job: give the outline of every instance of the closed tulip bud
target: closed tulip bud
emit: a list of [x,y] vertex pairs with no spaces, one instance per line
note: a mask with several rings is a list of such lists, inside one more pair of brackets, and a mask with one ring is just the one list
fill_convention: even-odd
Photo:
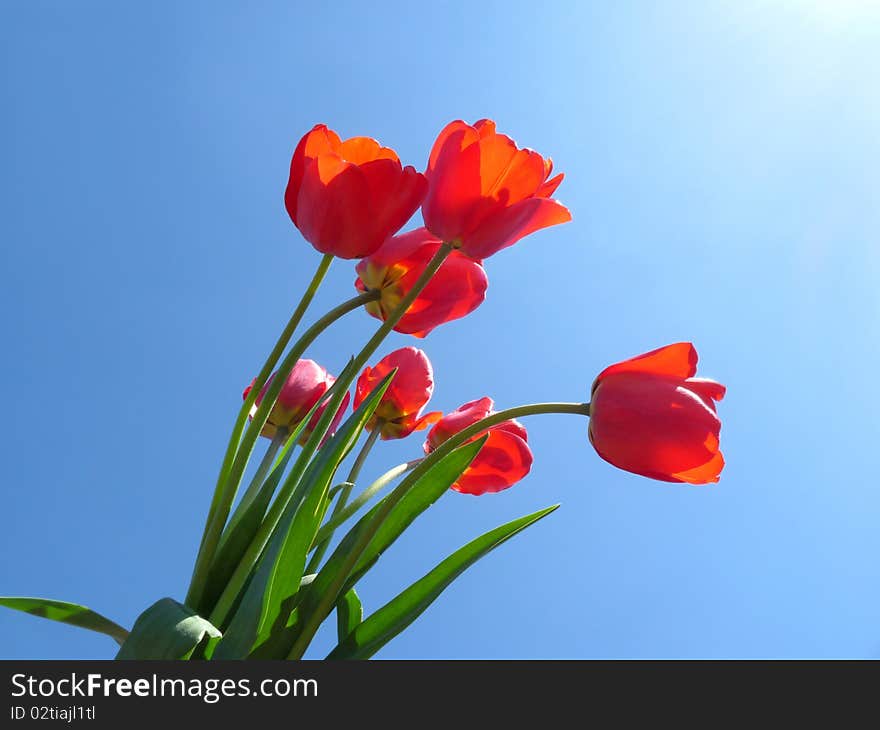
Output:
[[691,343],[676,343],[610,366],[601,372],[593,384],[590,411],[589,437],[599,456],[620,469],[658,480],[696,484],[717,482],[725,462],[719,448],[720,421],[715,404],[725,395],[725,386],[711,380],[695,378],[698,355]]
[[[501,491],[508,488],[526,476],[530,470],[533,462],[533,455],[527,443],[527,431],[517,420],[510,420],[494,426],[470,439],[472,441],[488,433],[487,440],[472,462],[451,487],[458,492],[476,495]],[[495,412],[493,399],[484,397],[465,404],[444,416],[433,426],[424,444],[424,452],[428,454],[453,435]]]
[[360,404],[389,372],[397,370],[371,419],[366,425],[367,431],[379,428],[382,440],[405,438],[415,431],[423,429],[440,418],[441,412],[433,412],[422,415],[422,410],[432,396],[434,386],[432,365],[424,352],[411,346],[392,352],[372,367],[365,368],[358,379],[355,392],[354,409],[358,408]]
[[[262,437],[274,438],[280,429],[290,432],[307,416],[309,412],[335,382],[335,377],[331,375],[320,365],[309,359],[301,359],[295,364],[282,388],[266,423],[261,432]],[[318,408],[300,435],[300,442],[304,443],[312,432],[326,408],[326,404]],[[346,393],[327,433],[332,434],[338,426],[346,410],[350,400],[350,394]],[[275,377],[274,373],[268,380],[257,397],[250,415],[252,418]],[[253,383],[242,392],[245,400],[253,386]]]

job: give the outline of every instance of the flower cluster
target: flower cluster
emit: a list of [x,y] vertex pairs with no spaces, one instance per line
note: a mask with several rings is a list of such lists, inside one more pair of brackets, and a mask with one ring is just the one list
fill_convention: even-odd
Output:
[[[402,164],[394,151],[369,138],[356,137],[343,141],[324,125],[316,125],[295,147],[285,199],[288,214],[305,238],[320,252],[347,259],[357,258],[355,288],[370,298],[363,304],[370,315],[385,322],[418,283],[444,246],[451,249],[392,326],[395,331],[423,338],[440,325],[468,315],[483,303],[489,283],[484,260],[538,230],[572,220],[569,210],[552,196],[563,181],[563,173],[552,176],[553,161],[497,132],[495,122],[485,119],[470,125],[460,120],[449,123],[434,142],[424,174]],[[654,479],[698,484],[717,481],[724,462],[718,446],[720,423],[714,403],[725,394],[720,383],[695,378],[697,355],[691,343],[677,343],[608,367],[596,379],[591,393],[589,437],[599,456],[619,468]],[[406,347],[365,368],[357,381],[354,408],[386,374],[396,369],[396,376],[366,428],[378,430],[382,439],[400,439],[433,423],[423,448],[429,454],[452,435],[494,414],[494,401],[484,396],[449,413],[420,414],[433,392],[433,369],[424,351]],[[479,454],[452,487],[456,491],[475,495],[507,489],[528,474],[533,460],[525,427],[513,418],[469,437],[487,436]],[[280,425],[290,429],[310,410],[333,380],[321,367],[303,359],[293,368],[261,433],[271,439]],[[425,225],[403,233],[397,232],[420,206]]]
[[[375,353],[391,330],[419,338],[478,309],[488,289],[487,259],[535,232],[571,220],[569,209],[552,197],[563,180],[551,160],[497,132],[493,121],[481,120],[472,125],[454,120],[438,134],[424,172],[402,165],[395,151],[366,136],[343,140],[324,125],[315,126],[295,147],[284,199],[287,213],[301,233],[323,256],[314,277],[258,375],[246,389],[220,469],[184,604],[163,598],[144,611],[129,631],[80,605],[28,597],[0,597],[1,605],[104,632],[121,642],[118,659],[300,659],[321,625],[336,610],[339,641],[329,658],[367,658],[404,629],[462,572],[488,551],[554,511],[555,505],[499,526],[458,549],[419,580],[365,619],[355,587],[358,581],[411,523],[447,490],[478,496],[508,489],[528,475],[535,461],[522,418],[543,412],[589,416],[589,439],[600,457],[620,469],[657,480],[698,484],[717,482],[724,463],[719,447],[720,422],[716,406],[726,390],[717,382],[696,377],[697,352],[691,343],[673,344],[609,366],[595,378],[588,402],[532,404],[497,410],[493,399],[481,396],[447,413],[427,410],[435,387],[435,371],[424,350],[403,346],[374,362]],[[375,333],[336,377],[304,354],[316,338],[339,318],[362,307],[380,322]],[[293,340],[293,336],[334,258],[356,260],[355,296],[327,312]],[[426,437],[415,458],[385,472],[350,500],[371,449],[378,441],[399,440],[426,429]],[[325,562],[335,531],[397,479],[395,486],[353,524]],[[257,468],[247,471],[260,435],[270,440]],[[367,435],[344,479],[337,473],[366,431]],[[420,208],[424,225],[399,232]]]

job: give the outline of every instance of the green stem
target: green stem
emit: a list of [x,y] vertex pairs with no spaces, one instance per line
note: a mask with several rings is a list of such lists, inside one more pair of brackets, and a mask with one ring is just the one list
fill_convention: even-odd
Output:
[[353,501],[338,512],[331,516],[331,519],[320,528],[313,543],[318,544],[324,541],[328,541],[337,527],[345,522],[375,495],[395,479],[413,468],[421,462],[421,458],[396,466],[378,478],[367,487]]
[[205,581],[240,481],[257,439],[265,424],[282,388],[294,366],[306,349],[320,333],[344,315],[378,298],[379,292],[367,291],[354,297],[332,309],[315,322],[301,337],[283,360],[265,395],[245,432],[226,481],[221,489],[217,506],[206,528],[194,570],[190,587],[185,604],[198,610]]
[[[381,430],[380,424],[377,424],[370,433],[354,462],[330,517],[330,522],[340,514],[345,507],[365,461],[372,448],[380,436]],[[327,535],[319,542],[315,542],[316,547],[305,573],[315,573],[328,547],[333,534],[332,528]]]
[[304,624],[289,654],[287,659],[300,659],[310,643],[317,629],[336,601],[349,576],[385,519],[415,483],[441,459],[457,447],[491,427],[513,418],[546,413],[563,413],[589,416],[590,410],[589,403],[540,403],[515,407],[495,413],[453,435],[439,446],[417,465],[401,483],[380,503],[375,516],[348,553],[340,569],[315,608],[304,620]]
[[[203,554],[210,527],[215,520],[217,510],[221,507],[224,488],[238,451],[239,442],[251,409],[258,395],[290,340],[315,295],[327,272],[334,257],[328,254],[323,256],[311,281],[255,380],[251,389],[244,401],[237,416],[224,456],[207,516],[199,549],[199,558]],[[195,579],[199,560],[198,556],[188,595],[192,594],[192,583]]]
[[[384,339],[403,316],[454,248],[445,242],[440,247],[412,287],[388,316],[351,364],[337,380],[334,386],[343,389],[348,389],[354,379]],[[217,625],[224,620],[246,582],[276,527],[287,504],[288,494],[285,499],[279,497],[274,501],[256,535],[249,545],[211,614],[211,622]],[[371,297],[365,301],[377,300],[381,292],[374,290],[360,295]]]
[[281,447],[285,442],[289,431],[284,427],[276,429],[276,433],[266,451],[257,469],[236,510],[244,512],[251,503],[258,493],[272,466],[276,455]]

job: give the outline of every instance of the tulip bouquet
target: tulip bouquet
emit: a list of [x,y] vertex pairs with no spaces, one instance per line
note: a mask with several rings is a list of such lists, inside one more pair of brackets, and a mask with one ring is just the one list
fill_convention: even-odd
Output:
[[[182,603],[165,597],[146,609],[129,630],[80,605],[46,599],[6,597],[1,605],[111,635],[120,645],[118,659],[299,659],[322,623],[335,613],[339,639],[328,658],[367,658],[410,625],[471,563],[556,509],[555,505],[502,525],[463,546],[365,618],[356,588],[359,581],[415,519],[447,491],[479,496],[507,489],[527,475],[533,462],[526,429],[518,419],[536,414],[561,413],[590,418],[589,438],[599,456],[617,467],[658,480],[699,484],[717,481],[723,466],[715,401],[724,397],[723,385],[696,377],[697,354],[691,343],[673,344],[609,366],[594,380],[589,402],[532,404],[497,410],[491,397],[479,397],[446,414],[425,411],[434,387],[431,362],[422,350],[407,346],[372,360],[391,330],[424,339],[437,326],[464,317],[483,303],[487,287],[486,259],[532,233],[572,219],[568,209],[552,197],[564,176],[552,176],[552,161],[498,133],[492,120],[469,124],[456,120],[445,127],[433,145],[424,174],[402,164],[394,151],[365,136],[342,140],[323,124],[312,128],[295,147],[284,202],[290,218],[305,239],[322,255],[312,280],[259,373],[245,390],[209,507],[189,589]],[[336,378],[318,363],[303,357],[314,340],[340,317],[362,307],[382,324]],[[321,316],[294,339],[302,319],[334,258],[356,260],[356,294]],[[403,439],[428,428],[420,454],[363,485],[360,468],[379,440]],[[425,226],[398,233],[420,206]],[[259,462],[248,469],[259,443],[266,444]]]

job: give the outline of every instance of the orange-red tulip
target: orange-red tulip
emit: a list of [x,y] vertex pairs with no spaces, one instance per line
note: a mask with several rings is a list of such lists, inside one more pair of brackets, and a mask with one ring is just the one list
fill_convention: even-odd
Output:
[[[517,420],[509,420],[488,429],[488,438],[478,454],[452,487],[455,491],[476,495],[507,489],[527,475],[533,462],[533,455],[527,443],[527,431]],[[467,403],[442,417],[429,432],[423,448],[427,455],[454,434],[495,412],[492,399],[484,397]],[[484,432],[473,437],[470,441],[480,437]]]
[[292,220],[304,237],[320,252],[347,259],[360,258],[374,252],[384,240],[399,230],[418,208],[425,194],[427,185],[424,177],[411,166],[402,167],[395,151],[368,137],[354,137],[343,142],[335,132],[320,123],[301,139],[292,157],[289,180],[285,194],[285,205]]
[[437,237],[453,244],[473,258],[483,259],[540,229],[571,220],[571,214],[565,206],[550,198],[563,179],[562,173],[549,180],[553,161],[528,148],[520,149],[510,137],[496,133],[494,121],[483,119],[471,126],[460,120],[452,122],[443,129],[434,144],[426,173],[430,187],[421,208],[426,226]]
[[[280,392],[260,435],[273,439],[280,427],[289,431],[296,427],[333,384],[336,379],[317,363],[308,359],[301,359],[295,365]],[[300,442],[305,443],[326,408],[324,403],[314,414],[300,436]],[[327,433],[332,434],[338,426],[350,401],[350,394],[346,393]],[[275,376],[274,372],[257,397],[251,413],[252,418]],[[253,386],[253,382],[243,391],[243,399],[246,399]]]
[[590,439],[600,457],[621,469],[658,480],[696,484],[717,482],[724,463],[719,447],[720,422],[715,403],[723,398],[726,387],[712,380],[696,378],[697,352],[691,343],[676,343],[605,368],[596,379],[592,387],[589,433]]
[[366,428],[371,431],[379,427],[382,440],[405,438],[414,431],[423,429],[440,418],[441,412],[432,412],[422,416],[421,411],[430,399],[434,388],[432,365],[423,350],[407,347],[392,352],[372,367],[366,367],[357,381],[354,403],[355,410],[386,375],[396,368],[397,371]]
[[[423,337],[440,324],[465,316],[476,308],[483,302],[488,284],[487,276],[481,264],[457,251],[452,251],[394,328],[398,332]],[[381,295],[379,300],[367,304],[366,309],[373,316],[384,320],[411,288],[441,245],[441,241],[434,237],[423,227],[388,239],[377,252],[359,262],[356,269],[359,278],[354,283],[360,291],[378,290]]]

